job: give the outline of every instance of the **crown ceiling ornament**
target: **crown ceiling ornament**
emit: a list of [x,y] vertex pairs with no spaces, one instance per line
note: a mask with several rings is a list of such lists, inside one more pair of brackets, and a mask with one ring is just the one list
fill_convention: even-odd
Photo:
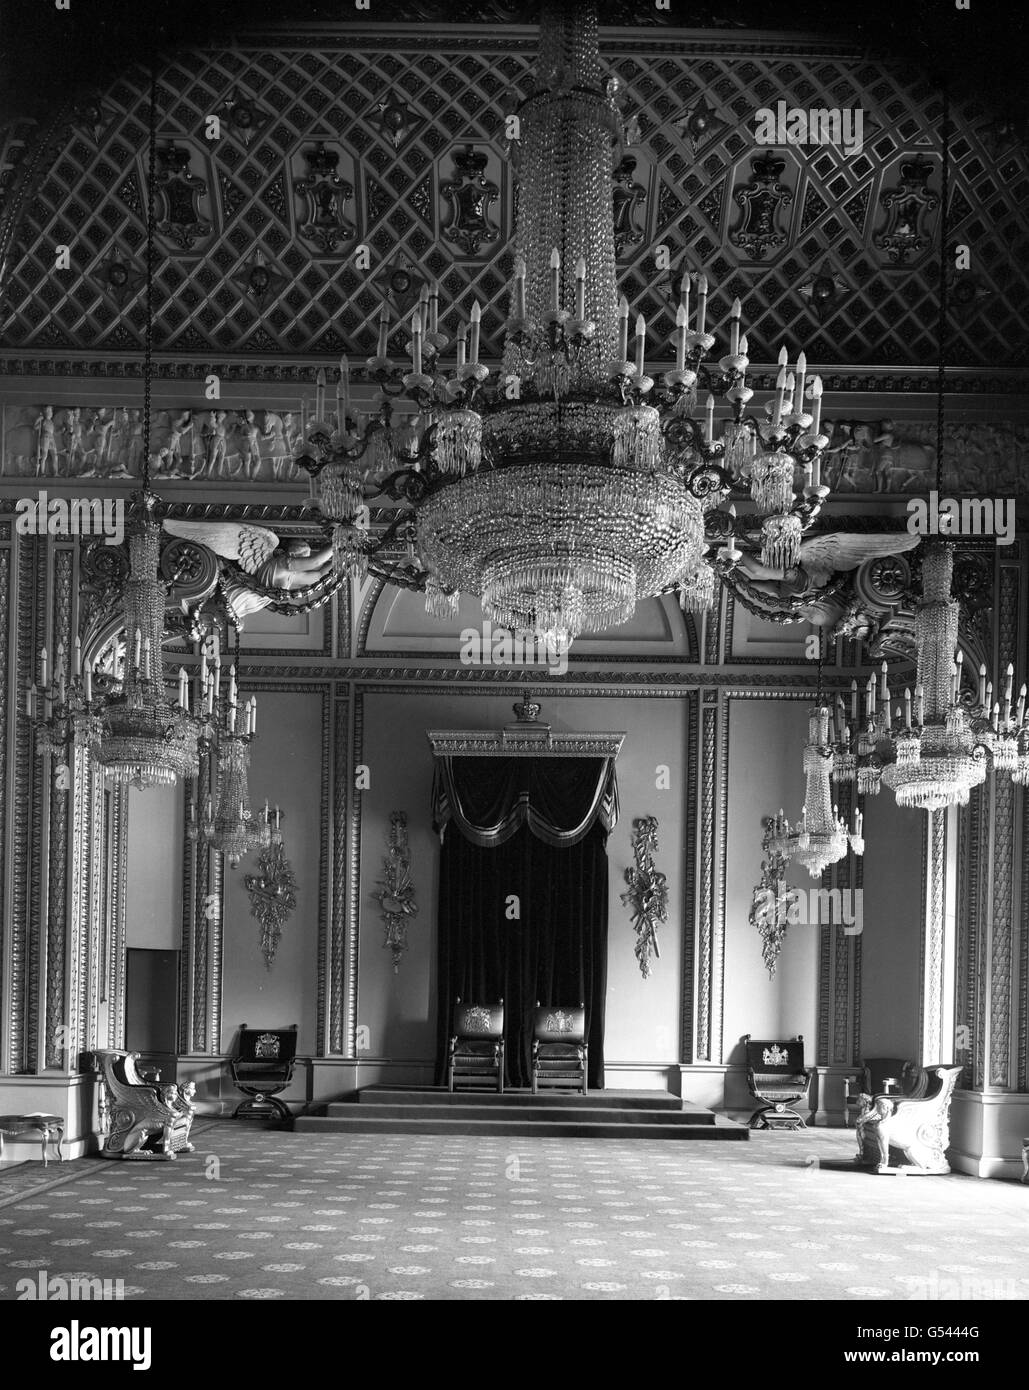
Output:
[[[481,308],[476,303],[456,338],[454,367],[444,367],[438,284],[423,285],[410,319],[411,371],[404,372],[389,356],[389,311],[380,316],[378,351],[367,366],[381,393],[378,413],[362,430],[350,413],[348,368],[341,364],[337,411],[326,417],[324,379],[320,379],[314,419],[304,422],[308,452],[296,460],[317,478],[320,507],[332,530],[336,565],[357,576],[390,545],[406,544],[406,557],[385,574],[395,584],[425,590],[427,610],[441,617],[454,613],[461,591],[479,596],[486,617],[497,626],[533,633],[562,651],[578,634],[628,622],[639,599],[683,588],[690,606],[706,606],[714,592],[712,561],[705,558],[705,511],[741,480],[748,480],[762,519],[759,544],[765,564],[795,564],[801,538],[827,494],[816,471],[827,438],[819,433],[821,382],[808,377],[803,353],[790,374],[784,355],[764,421],[743,413],[754,392],[744,383],[748,361],[739,300],[733,302],[727,352],[711,370],[703,362],[717,341],[707,326],[709,284],[705,275],[682,274],[674,337],[676,362],[657,382],[646,372],[646,323],[637,315],[630,354],[630,311],[616,290],[612,168],[621,161],[625,128],[615,99],[619,83],[601,78],[595,5],[543,6],[535,90],[518,109],[520,188],[506,342],[498,384],[489,389],[490,370],[480,359]],[[381,495],[408,506],[385,536],[373,536],[363,518],[367,502]],[[720,440],[715,437],[715,393],[733,410]],[[418,416],[394,422],[394,402],[413,401]],[[794,496],[797,470],[804,474],[803,496]],[[698,384],[709,392],[697,417]],[[730,543],[727,564],[739,558]]]

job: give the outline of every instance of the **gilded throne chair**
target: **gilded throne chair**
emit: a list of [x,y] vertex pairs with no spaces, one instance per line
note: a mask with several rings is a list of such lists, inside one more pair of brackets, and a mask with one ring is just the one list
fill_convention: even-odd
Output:
[[452,1032],[448,1048],[447,1080],[448,1090],[452,1092],[459,1089],[489,1089],[503,1092],[505,1063],[504,1010],[503,997],[494,1005],[463,1004],[459,996],[455,1002]]
[[236,1056],[230,1060],[230,1071],[233,1084],[246,1098],[237,1105],[232,1118],[275,1117],[287,1122],[292,1122],[292,1115],[287,1105],[277,1097],[292,1082],[297,1048],[298,1024],[282,1029],[249,1028],[245,1023],[241,1025]]
[[192,1101],[195,1090],[195,1083],[157,1083],[143,1079],[136,1066],[140,1053],[107,1049],[93,1053],[99,1076],[99,1120],[102,1139],[101,1153],[103,1157],[141,1160],[172,1160],[178,1152],[192,1152],[189,1135],[195,1111]]
[[793,1106],[807,1096],[811,1073],[804,1065],[803,1036],[799,1035],[793,1040],[755,1040],[748,1034],[742,1039],[745,1045],[748,1087],[752,1096],[761,1103],[749,1121],[750,1128],[799,1130],[806,1128],[805,1121]]
[[585,1007],[581,1002],[577,1007],[541,1006],[537,1003],[535,1012],[532,1063],[532,1090],[535,1095],[542,1088],[569,1089],[586,1095],[587,1089],[588,1047],[586,1041]]
[[944,1174],[951,1172],[945,1156],[949,1141],[949,1114],[952,1095],[962,1071],[960,1067],[932,1066],[924,1069],[926,1080],[925,1094],[918,1098],[882,1094],[861,1096],[862,1106],[855,1125],[858,1147],[855,1163],[879,1173]]

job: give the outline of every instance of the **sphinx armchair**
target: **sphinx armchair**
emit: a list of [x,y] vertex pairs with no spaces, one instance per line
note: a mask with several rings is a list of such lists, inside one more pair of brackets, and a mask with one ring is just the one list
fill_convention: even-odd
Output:
[[755,1040],[747,1034],[742,1040],[745,1044],[748,1087],[753,1097],[761,1103],[749,1121],[750,1128],[799,1130],[806,1127],[804,1120],[793,1106],[807,1096],[811,1072],[804,1066],[803,1036],[799,1035],[794,1040],[772,1039]]
[[463,1004],[459,996],[455,1002],[452,1033],[448,1047],[447,1081],[449,1092],[464,1088],[493,1089],[503,1093],[505,1064],[504,1009],[503,998],[491,1005]]
[[532,1090],[535,1095],[541,1087],[569,1089],[586,1094],[587,1084],[588,1047],[586,1041],[585,1007],[582,1002],[576,1007],[540,1006],[538,1000],[534,1016],[534,1031],[532,1061]]
[[145,1080],[136,1069],[139,1052],[105,1049],[93,1053],[100,1076],[99,1109],[100,1130],[103,1137],[101,1152],[104,1157],[140,1160],[171,1160],[179,1152],[192,1152],[189,1134],[195,1111],[192,1101],[195,1090],[195,1083],[156,1083]]
[[918,1098],[880,1094],[876,1095],[862,1094],[862,1106],[855,1125],[858,1147],[855,1163],[879,1173],[944,1174],[951,1172],[945,1156],[949,1141],[949,1114],[952,1095],[963,1068],[936,1065],[925,1068],[926,1086],[924,1094]]

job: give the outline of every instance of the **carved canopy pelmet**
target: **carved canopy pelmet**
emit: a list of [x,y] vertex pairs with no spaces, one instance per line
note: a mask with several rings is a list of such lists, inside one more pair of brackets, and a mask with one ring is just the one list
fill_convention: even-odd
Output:
[[619,807],[614,757],[477,757],[441,756],[436,761],[433,795],[433,824],[442,839],[451,820],[463,836],[476,846],[493,847],[503,844],[524,825],[543,842],[557,848],[576,845],[598,821],[607,835],[617,822]]

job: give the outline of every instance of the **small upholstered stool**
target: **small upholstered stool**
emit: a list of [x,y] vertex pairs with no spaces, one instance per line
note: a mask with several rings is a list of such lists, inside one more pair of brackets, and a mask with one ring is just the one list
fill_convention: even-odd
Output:
[[40,1113],[28,1115],[8,1115],[0,1116],[0,1161],[3,1157],[4,1133],[12,1136],[32,1131],[41,1133],[41,1154],[44,1167],[48,1165],[47,1147],[48,1141],[53,1143],[58,1161],[63,1161],[64,1157],[61,1148],[65,1121],[61,1116]]

